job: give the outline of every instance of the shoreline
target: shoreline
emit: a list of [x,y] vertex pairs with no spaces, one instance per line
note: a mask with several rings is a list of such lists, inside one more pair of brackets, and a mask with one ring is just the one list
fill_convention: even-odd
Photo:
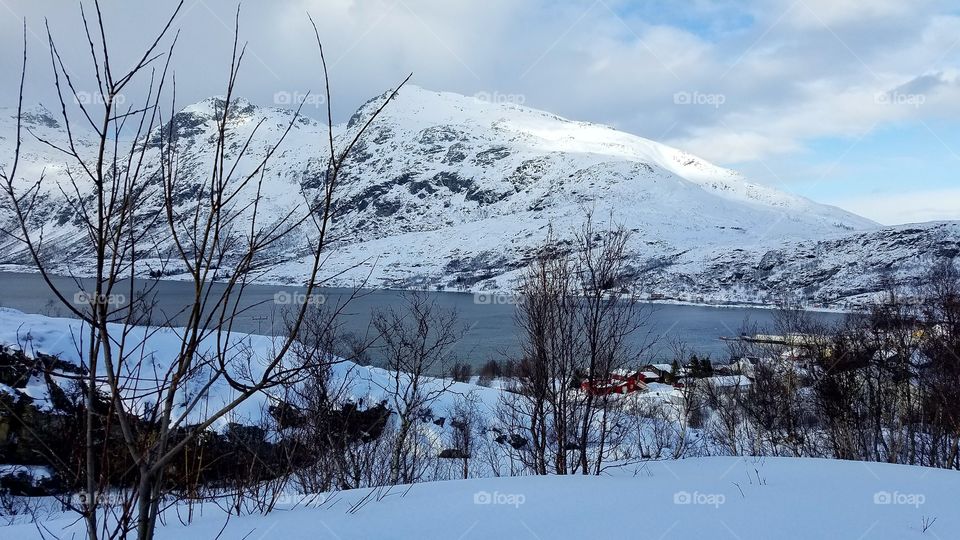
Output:
[[[639,297],[638,302],[651,305],[684,306],[723,309],[750,309],[775,310],[779,309],[779,305],[748,302],[700,302],[670,298],[659,298]],[[429,288],[365,287],[358,288],[341,285],[320,285],[318,289],[355,289],[373,291],[416,292],[473,295],[483,294],[516,297],[516,291],[503,289],[481,290],[477,289],[459,290],[444,288]],[[39,271],[23,265],[0,264],[0,274],[19,274],[39,276]],[[804,305],[803,310],[809,312],[839,314],[852,314],[858,312],[851,308],[835,308]],[[269,287],[305,287],[301,284],[293,281],[269,280],[261,281],[257,280],[247,285]],[[190,280],[183,273],[159,278],[143,277],[133,278],[140,280],[151,280],[182,283]],[[92,279],[93,275],[80,274],[70,275],[59,273],[49,273],[53,277],[67,279]],[[216,280],[209,283],[222,283],[223,281]]]

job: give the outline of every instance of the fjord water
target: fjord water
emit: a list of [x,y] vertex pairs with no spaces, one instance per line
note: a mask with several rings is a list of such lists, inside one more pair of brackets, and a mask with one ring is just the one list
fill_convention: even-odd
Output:
[[[690,351],[709,355],[718,362],[728,359],[727,346],[719,337],[738,335],[746,322],[761,327],[770,326],[773,320],[773,310],[744,307],[718,307],[660,304],[646,304],[648,323],[633,339],[638,346],[654,342],[647,356],[650,361],[667,359],[671,354],[673,341],[682,340]],[[516,356],[517,328],[514,318],[516,306],[508,303],[490,302],[487,295],[478,302],[473,293],[425,292],[443,308],[455,310],[466,333],[456,345],[451,357],[476,367],[490,359],[502,360]],[[302,287],[266,285],[248,285],[245,290],[234,325],[236,331],[261,334],[282,331],[285,316],[299,302],[304,300]],[[372,310],[390,308],[402,310],[405,292],[394,290],[364,290],[325,288],[318,291],[314,301],[333,309],[343,306],[338,321],[341,330],[361,337],[372,335],[369,326]],[[39,274],[0,272],[0,306],[49,316],[68,317],[73,316],[58,300]],[[175,326],[186,320],[185,312],[192,302],[193,290],[191,283],[179,281],[134,280],[134,292],[150,288],[150,299],[154,305],[153,322],[169,321]],[[72,277],[53,277],[52,281],[64,297],[73,302],[82,302],[83,289],[93,282],[83,278],[80,288]],[[127,282],[116,288],[114,301],[126,303],[131,285]],[[817,312],[815,316],[827,322],[838,322],[843,315]]]

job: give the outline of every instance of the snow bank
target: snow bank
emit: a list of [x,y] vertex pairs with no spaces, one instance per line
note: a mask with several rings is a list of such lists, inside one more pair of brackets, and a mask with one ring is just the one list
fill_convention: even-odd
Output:
[[[955,496],[960,487],[959,472],[894,465],[811,459],[704,458],[646,464],[615,470],[602,477],[567,476],[498,478],[428,483],[396,488],[377,502],[376,497],[353,513],[347,511],[369,492],[361,489],[327,496],[321,504],[285,506],[266,516],[232,517],[220,538],[303,539],[476,539],[689,538],[778,539],[846,538],[861,539],[960,538],[960,517],[957,513]],[[224,516],[208,507],[201,518],[186,527],[171,519],[158,531],[158,539],[185,540],[216,538],[224,524]],[[51,532],[61,537],[82,536],[82,524],[65,518],[45,524]],[[0,529],[0,537],[29,540],[39,537],[33,525],[19,525]],[[925,535],[922,531],[925,520],[934,522]]]

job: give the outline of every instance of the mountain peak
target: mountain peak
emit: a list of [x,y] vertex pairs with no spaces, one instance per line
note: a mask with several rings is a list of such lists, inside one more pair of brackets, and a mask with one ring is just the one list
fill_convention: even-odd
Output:
[[[31,128],[36,128],[59,129],[61,125],[57,115],[41,104],[32,106],[24,107],[22,113],[22,120],[24,127]],[[17,117],[17,107],[5,108],[2,111],[3,116],[15,122]]]
[[[664,174],[694,185],[714,196],[777,210],[815,214],[827,222],[841,224],[840,228],[870,228],[876,225],[868,220],[759,184],[749,182],[740,174],[678,149],[603,125],[571,120],[523,105],[523,97],[497,93],[479,93],[474,96],[434,91],[412,85],[403,87],[378,119],[369,138],[373,141],[390,140],[393,147],[400,143],[404,150],[391,159],[415,160],[408,167],[425,174],[427,169],[453,175],[478,177],[486,183],[497,184],[493,179],[501,176],[515,179],[530,175],[530,169],[552,170],[546,177],[584,177],[589,185],[592,178],[616,170],[626,178]],[[366,102],[351,119],[348,128],[355,127],[370,116],[389,94],[385,93]],[[507,197],[510,190],[530,187],[501,182],[499,186],[489,188],[497,195],[488,194],[480,199]],[[392,155],[392,150],[377,144],[379,152]],[[644,189],[644,184],[637,184],[635,189]],[[649,171],[642,174],[623,171]]]
[[[182,108],[179,112],[183,113],[202,116],[210,118],[216,118],[221,115],[226,103],[226,96],[213,96]],[[247,116],[253,113],[259,108],[243,97],[231,97],[231,116],[238,115]]]

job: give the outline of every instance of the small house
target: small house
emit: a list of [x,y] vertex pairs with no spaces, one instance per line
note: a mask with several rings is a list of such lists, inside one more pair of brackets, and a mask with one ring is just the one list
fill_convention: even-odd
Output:
[[611,372],[609,378],[594,381],[586,380],[581,383],[581,389],[589,394],[596,395],[626,394],[646,390],[647,386],[641,371],[623,370],[616,370]]

